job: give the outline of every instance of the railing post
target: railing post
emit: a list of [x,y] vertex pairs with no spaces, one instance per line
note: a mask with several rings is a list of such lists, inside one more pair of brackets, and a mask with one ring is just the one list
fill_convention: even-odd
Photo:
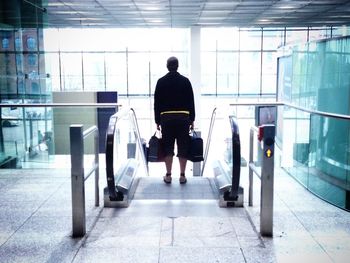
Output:
[[[201,174],[201,162],[193,162],[193,176],[201,176],[202,172]],[[201,131],[197,130],[196,131],[197,137],[201,137]]]
[[253,206],[253,171],[250,167],[250,163],[251,165],[253,163],[254,149],[254,130],[252,129],[250,129],[250,133],[249,150],[249,161],[248,165],[249,169],[249,189],[248,198],[249,206]]
[[86,231],[85,204],[85,198],[84,175],[84,171],[83,160],[84,152],[83,129],[83,125],[70,125],[70,140],[71,162],[71,180],[72,202],[72,225],[73,230],[72,237],[81,237],[85,235]]
[[261,188],[260,227],[260,232],[262,236],[273,236],[273,206],[274,184],[274,157],[275,129],[275,125],[262,125],[259,129],[260,133],[262,128],[262,140],[263,146],[262,157],[261,180]]
[[95,158],[95,166],[96,164],[95,171],[95,206],[99,206],[99,132],[95,132],[94,140]]

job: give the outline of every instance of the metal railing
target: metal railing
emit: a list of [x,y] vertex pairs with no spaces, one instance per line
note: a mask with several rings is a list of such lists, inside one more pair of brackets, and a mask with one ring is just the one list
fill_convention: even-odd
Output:
[[27,104],[22,103],[16,104],[17,103],[9,104],[0,103],[0,107],[4,107],[5,108],[9,107],[28,108],[43,108],[50,107],[54,108],[63,107],[89,107],[102,108],[106,107],[108,108],[122,106],[121,104],[117,103],[25,103]]
[[298,106],[290,103],[284,102],[280,102],[276,101],[278,102],[260,102],[256,103],[248,102],[239,102],[231,103],[228,105],[233,106],[286,106],[295,109],[312,114],[319,115],[325,117],[329,117],[339,119],[350,120],[350,115],[337,114],[333,113],[325,112],[323,111],[313,110]]
[[[95,173],[95,206],[99,206],[99,142],[98,128],[94,125],[83,132],[83,125],[70,125],[70,142],[71,164],[71,180],[72,202],[72,237],[83,237],[86,233],[86,226],[85,203],[85,181],[89,178],[92,173]],[[93,134],[94,136],[94,161],[93,166],[86,174],[84,167],[84,139]]]
[[[257,175],[261,181],[261,186],[260,193],[261,191],[260,206],[260,231],[261,235],[266,236],[273,236],[273,209],[274,197],[273,199],[274,191],[274,151],[275,125],[263,125],[259,127],[259,131],[255,126],[250,129],[249,158],[249,206],[253,206],[253,172]],[[259,138],[262,147],[261,149],[263,153],[261,171],[258,170],[254,163],[253,157],[254,145],[254,135],[258,130]]]

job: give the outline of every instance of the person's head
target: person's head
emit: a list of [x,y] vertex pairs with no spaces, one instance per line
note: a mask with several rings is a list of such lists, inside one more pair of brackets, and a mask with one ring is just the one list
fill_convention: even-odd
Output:
[[167,63],[167,67],[169,71],[177,71],[178,67],[178,59],[176,57],[172,56],[173,57],[168,58]]

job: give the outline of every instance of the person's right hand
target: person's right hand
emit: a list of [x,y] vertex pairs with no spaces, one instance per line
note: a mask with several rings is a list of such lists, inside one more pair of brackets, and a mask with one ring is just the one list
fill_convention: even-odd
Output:
[[160,125],[158,124],[156,124],[156,129],[160,131]]

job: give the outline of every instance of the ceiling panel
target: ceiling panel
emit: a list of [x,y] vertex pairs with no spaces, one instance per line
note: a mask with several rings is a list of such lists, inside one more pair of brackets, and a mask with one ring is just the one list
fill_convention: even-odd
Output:
[[[0,12],[1,16],[0,24],[18,25],[18,14],[28,19],[28,13],[24,11],[28,7],[37,7],[44,18],[35,19],[47,27],[70,27],[93,26],[114,27],[172,27],[213,26],[266,27],[275,27],[276,25],[286,27],[315,26],[329,26],[350,25],[350,1],[340,0],[277,0],[273,1],[269,0],[32,0],[18,1],[0,0]],[[33,15],[40,12],[29,12]]]

